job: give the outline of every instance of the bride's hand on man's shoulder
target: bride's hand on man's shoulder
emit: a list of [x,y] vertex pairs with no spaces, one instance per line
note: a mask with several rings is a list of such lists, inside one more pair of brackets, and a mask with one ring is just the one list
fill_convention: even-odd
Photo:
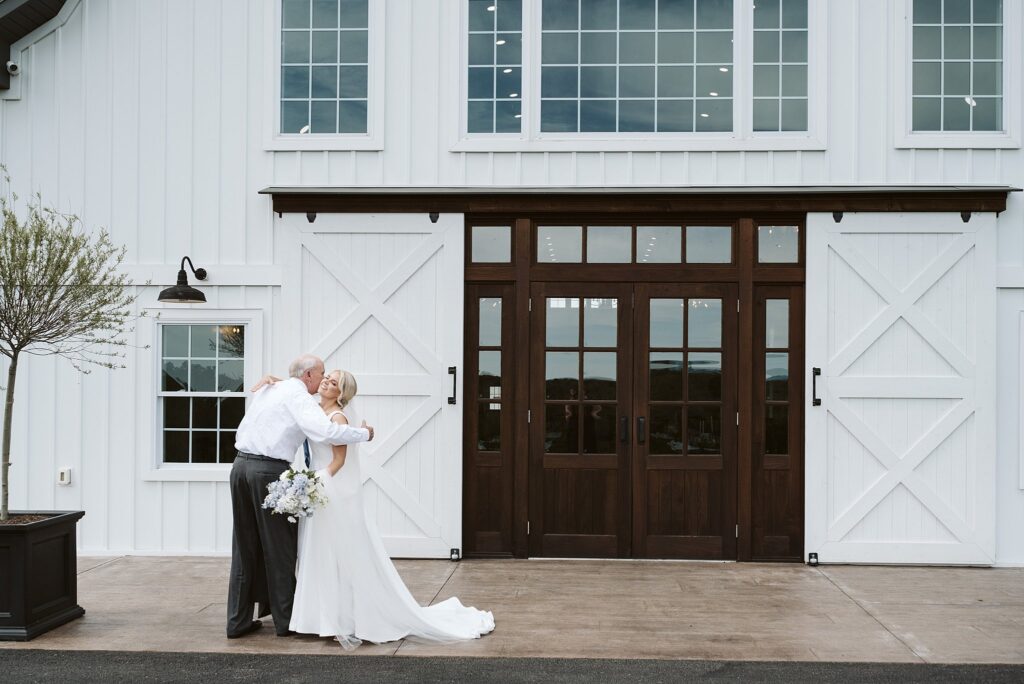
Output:
[[372,441],[374,437],[374,428],[367,424],[364,419],[360,427],[361,427],[369,431],[369,436],[368,441]]
[[273,384],[282,380],[279,378],[269,374],[264,376],[259,381],[259,382],[250,389],[251,392],[255,392],[264,386]]

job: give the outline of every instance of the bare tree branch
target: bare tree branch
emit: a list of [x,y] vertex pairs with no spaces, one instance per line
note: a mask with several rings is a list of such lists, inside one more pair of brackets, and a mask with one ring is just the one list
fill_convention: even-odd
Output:
[[138,316],[134,311],[138,293],[133,283],[119,269],[125,257],[125,248],[115,245],[104,229],[93,235],[85,231],[78,217],[43,206],[40,195],[33,196],[20,220],[14,208],[15,195],[0,196],[0,353],[9,359],[2,451],[2,495],[0,499],[0,520],[7,520],[11,432],[14,392],[19,356],[23,354],[66,357],[77,370],[87,373],[91,367],[124,368],[128,335],[135,331],[131,324]]

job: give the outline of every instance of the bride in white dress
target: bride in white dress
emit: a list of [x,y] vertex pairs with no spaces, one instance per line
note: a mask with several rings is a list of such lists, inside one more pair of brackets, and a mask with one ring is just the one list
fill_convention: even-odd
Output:
[[[363,640],[379,643],[410,637],[430,641],[451,641],[478,638],[494,629],[493,613],[465,606],[455,597],[428,607],[421,607],[408,590],[388,556],[374,522],[364,513],[359,444],[336,447],[311,443],[311,466],[326,480],[328,503],[311,517],[299,521],[297,580],[290,629],[297,632],[336,638],[347,650],[356,647]],[[356,379],[348,372],[336,370],[325,376],[319,390],[322,407],[333,421],[358,425],[359,421],[349,403],[356,393]]]

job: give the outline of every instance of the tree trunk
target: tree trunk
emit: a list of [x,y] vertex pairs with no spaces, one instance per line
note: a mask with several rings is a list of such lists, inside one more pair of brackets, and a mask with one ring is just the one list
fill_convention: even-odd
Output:
[[0,494],[0,521],[6,521],[9,516],[8,508],[9,492],[10,449],[15,385],[18,359],[18,355],[16,351],[12,357],[8,373],[2,443],[2,483],[2,494]]

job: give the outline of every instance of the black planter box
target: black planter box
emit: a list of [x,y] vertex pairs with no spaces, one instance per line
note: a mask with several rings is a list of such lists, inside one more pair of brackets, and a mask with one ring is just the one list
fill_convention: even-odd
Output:
[[22,525],[0,524],[0,640],[28,641],[47,631],[83,615],[85,611],[77,602],[76,524],[85,511],[12,511],[10,515],[27,514],[53,516],[44,520]]

